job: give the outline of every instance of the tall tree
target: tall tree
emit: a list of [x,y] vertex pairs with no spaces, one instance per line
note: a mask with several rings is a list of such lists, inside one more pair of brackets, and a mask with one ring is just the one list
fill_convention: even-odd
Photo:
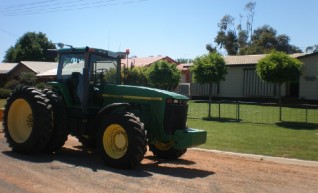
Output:
[[24,60],[31,61],[55,61],[55,57],[53,56],[46,56],[45,52],[49,49],[54,49],[55,45],[50,41],[48,39],[45,34],[41,32],[37,33],[33,32],[26,32],[22,37],[18,39],[15,45],[10,47],[6,52],[6,54],[4,58],[4,62],[19,62]]
[[195,82],[197,82],[201,84],[209,84],[209,104],[208,117],[211,118],[211,109],[212,91],[213,83],[217,83],[219,85],[220,81],[225,80],[225,76],[227,73],[227,69],[226,64],[223,57],[219,54],[215,52],[213,52],[206,55],[204,55],[196,58],[193,63],[193,67],[191,69]]
[[172,90],[176,88],[179,84],[181,76],[180,72],[174,64],[170,64],[169,62],[160,60],[156,62],[148,68],[148,79],[150,86],[161,89],[168,90]]
[[223,48],[227,51],[229,55],[236,55],[238,51],[238,39],[234,25],[234,18],[230,15],[225,15],[218,24],[219,30],[216,37],[214,41],[221,49]]
[[279,103],[281,103],[281,87],[283,83],[298,81],[301,73],[302,63],[297,59],[292,57],[284,52],[272,51],[271,53],[267,55],[258,62],[256,67],[256,71],[259,77],[264,81],[274,83],[278,85],[278,95]]
[[[218,24],[219,30],[216,37],[215,37],[214,41],[219,49],[225,49],[228,55],[236,55],[259,54],[267,54],[272,50],[283,51],[287,53],[296,53],[303,52],[299,48],[295,46],[290,44],[290,39],[286,34],[278,35],[276,30],[268,25],[266,25],[259,27],[254,30],[253,23],[254,25],[254,19],[256,3],[250,0],[245,6],[244,10],[247,11],[246,18],[246,22],[245,27],[242,23],[243,16],[240,14],[240,21],[239,25],[235,26],[235,18],[229,15],[225,15]],[[211,52],[213,47],[207,46],[206,48]]]
[[256,2],[251,1],[247,3],[244,8],[247,12],[246,27],[247,36],[248,36],[252,37],[253,35],[253,27],[255,11],[254,11],[256,6]]

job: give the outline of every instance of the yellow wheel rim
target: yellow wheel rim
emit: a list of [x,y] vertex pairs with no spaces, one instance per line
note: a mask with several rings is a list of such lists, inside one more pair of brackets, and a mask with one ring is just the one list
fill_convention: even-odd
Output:
[[114,159],[118,159],[125,155],[125,154],[127,151],[128,143],[128,139],[127,134],[123,127],[117,124],[110,124],[106,129],[103,135],[103,143],[104,149],[109,156]]
[[171,149],[171,148],[173,145],[173,141],[172,141],[168,143],[156,142],[154,145],[157,149],[162,151],[166,151],[170,149]]
[[22,143],[26,141],[29,137],[32,131],[33,125],[33,116],[31,108],[27,101],[23,99],[16,99],[11,105],[8,114],[7,122],[8,124],[8,130],[12,139],[17,143]]

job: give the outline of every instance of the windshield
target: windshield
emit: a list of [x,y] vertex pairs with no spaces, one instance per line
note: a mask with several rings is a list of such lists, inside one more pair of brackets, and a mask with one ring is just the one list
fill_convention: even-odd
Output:
[[[113,83],[113,84],[118,83],[118,73],[117,68],[118,63],[116,59],[112,59],[102,56],[95,54],[91,54],[89,61],[89,78],[91,82],[98,83],[102,82]],[[63,80],[61,81],[66,81],[74,76],[79,77],[83,76],[83,69],[85,65],[84,53],[78,54],[61,54],[60,59],[61,70],[58,74],[58,79]]]
[[60,66],[62,63],[62,69],[60,75],[59,79],[66,80],[72,76],[72,74],[77,74],[81,75],[83,74],[84,62],[84,54],[64,54],[60,56]]
[[96,83],[104,82],[108,83],[112,83],[114,84],[118,82],[117,61],[118,60],[112,59],[107,59],[104,57],[98,55],[92,54],[90,58],[90,65],[92,68],[90,71],[92,74],[90,79]]

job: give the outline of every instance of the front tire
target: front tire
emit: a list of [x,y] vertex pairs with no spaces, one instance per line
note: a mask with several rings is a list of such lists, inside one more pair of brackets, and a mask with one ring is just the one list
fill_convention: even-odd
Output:
[[146,139],[145,132],[143,128],[142,124],[137,117],[130,113],[121,114],[109,115],[101,125],[100,124],[98,139],[98,147],[100,151],[102,158],[106,164],[116,168],[125,169],[133,168],[140,164],[143,158],[146,151]]
[[52,130],[51,121],[52,123],[52,115],[50,109],[49,100],[38,90],[36,88],[23,86],[25,87],[20,87],[13,91],[7,100],[7,104],[5,106],[4,114],[3,125],[5,136],[9,145],[13,151],[21,153],[38,153],[42,151],[46,146],[51,136]]

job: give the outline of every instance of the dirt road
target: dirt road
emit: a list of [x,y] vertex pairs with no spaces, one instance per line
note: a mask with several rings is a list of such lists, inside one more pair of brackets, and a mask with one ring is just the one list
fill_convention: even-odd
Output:
[[90,150],[82,148],[75,138],[69,137],[67,143],[59,153],[52,155],[45,155],[29,156],[16,154],[10,151],[0,129],[0,192],[50,192],[54,193],[59,192],[81,192],[85,193],[92,192],[136,192],[140,193],[149,192],[159,193],[166,192],[191,193],[196,192],[276,192],[283,193],[318,192],[318,166],[303,166],[270,162],[262,159],[256,159],[210,152],[194,150],[190,150],[178,161],[172,161],[156,160],[149,151],[139,168],[132,170],[119,170],[108,167],[104,165],[96,154]]

